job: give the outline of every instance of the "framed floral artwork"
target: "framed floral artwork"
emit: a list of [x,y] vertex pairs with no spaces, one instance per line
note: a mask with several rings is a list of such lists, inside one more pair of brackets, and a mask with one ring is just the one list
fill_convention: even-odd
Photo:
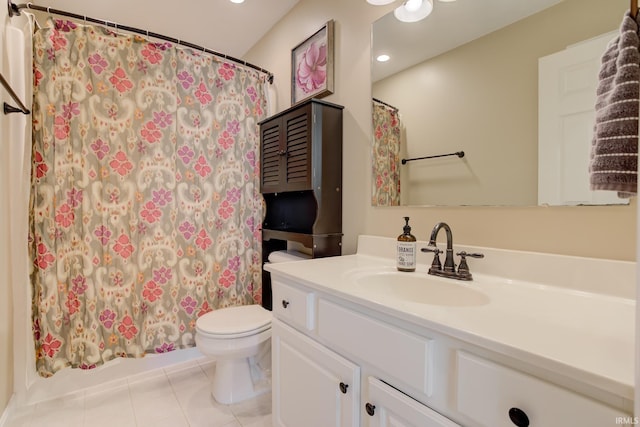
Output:
[[298,45],[292,49],[292,106],[311,97],[320,98],[332,94],[334,89],[334,21],[330,19],[322,28]]

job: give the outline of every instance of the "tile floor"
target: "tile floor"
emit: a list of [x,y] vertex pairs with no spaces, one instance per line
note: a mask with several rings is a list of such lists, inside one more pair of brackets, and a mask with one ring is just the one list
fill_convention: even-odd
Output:
[[8,427],[164,427],[272,427],[271,412],[271,394],[267,393],[253,399],[232,405],[223,405],[214,401],[209,392],[210,379],[215,371],[215,363],[195,364],[180,370],[159,370],[143,380],[133,378],[117,386],[104,391],[89,390],[62,398],[43,402],[24,408],[20,408],[9,422]]

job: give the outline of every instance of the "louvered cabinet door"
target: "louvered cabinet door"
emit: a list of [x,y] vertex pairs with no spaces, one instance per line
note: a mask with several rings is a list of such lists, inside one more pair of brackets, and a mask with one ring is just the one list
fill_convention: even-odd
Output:
[[282,131],[281,120],[275,120],[264,123],[261,127],[261,193],[269,193],[281,191],[281,186],[284,184],[281,163],[285,149],[284,140],[284,135]]
[[311,134],[311,104],[308,107],[293,111],[283,117],[283,124],[285,135],[285,140],[286,152],[283,156],[283,166],[284,180],[286,191],[298,191],[311,189],[311,151],[312,147]]

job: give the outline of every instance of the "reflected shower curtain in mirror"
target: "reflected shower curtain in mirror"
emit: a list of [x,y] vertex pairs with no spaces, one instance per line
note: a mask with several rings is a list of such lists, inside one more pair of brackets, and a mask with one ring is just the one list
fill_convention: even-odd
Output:
[[374,137],[372,167],[372,206],[400,206],[400,148],[401,134],[399,114],[397,109],[373,99],[373,129]]
[[148,353],[160,353],[194,345],[195,321],[199,315],[220,307],[261,303],[261,244],[262,197],[259,192],[258,122],[266,116],[266,76],[251,69],[239,67],[204,53],[109,31],[105,28],[55,20],[34,35],[34,63],[33,148],[30,253],[32,259],[33,321],[38,374],[47,377],[66,366],[89,369],[116,357],[138,357]]

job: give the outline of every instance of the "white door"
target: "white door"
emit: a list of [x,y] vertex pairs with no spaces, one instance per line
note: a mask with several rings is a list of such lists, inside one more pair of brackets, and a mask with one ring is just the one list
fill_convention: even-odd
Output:
[[460,427],[460,426],[426,406],[391,387],[376,378],[368,377],[368,394],[365,405],[365,417],[369,419],[368,424],[369,427]]
[[562,51],[539,59],[539,113],[538,204],[559,205],[604,204],[626,204],[629,200],[617,198],[617,192],[605,191],[591,191],[589,187],[589,175],[588,170],[595,115],[596,92],[601,58],[609,41],[613,39],[616,33],[608,33],[603,35],[569,47]]
[[273,389],[273,426],[284,427],[359,427],[360,372],[359,367],[319,344],[276,319],[272,323]]

